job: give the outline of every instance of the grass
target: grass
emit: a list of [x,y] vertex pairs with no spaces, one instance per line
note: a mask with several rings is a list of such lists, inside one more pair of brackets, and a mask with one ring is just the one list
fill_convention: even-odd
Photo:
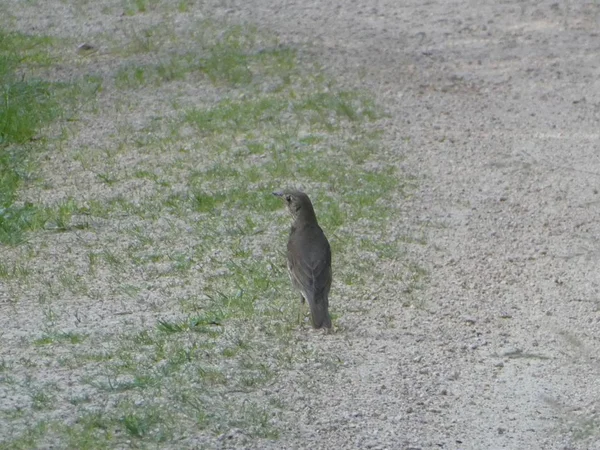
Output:
[[65,107],[70,107],[72,111],[75,104],[94,94],[99,89],[98,78],[88,77],[77,83],[50,82],[35,78],[25,78],[17,73],[18,68],[21,72],[24,66],[33,71],[35,67],[50,65],[47,47],[53,43],[49,38],[28,36],[16,33],[10,33],[0,30],[0,95],[2,102],[0,109],[0,243],[15,245],[22,242],[25,232],[42,229],[49,223],[61,230],[65,230],[74,205],[66,203],[53,208],[43,207],[27,202],[23,205],[15,204],[18,190],[24,182],[31,181],[33,171],[32,156],[43,147],[45,139],[43,135],[37,136],[43,128],[63,116]]
[[31,142],[40,128],[55,119],[60,114],[59,106],[53,94],[53,84],[39,80],[21,80],[15,72],[21,64],[38,64],[46,61],[43,49],[51,43],[49,39],[33,37],[12,33],[8,33],[0,30],[0,95],[3,103],[0,109],[0,242],[9,243],[18,243],[21,238],[21,231],[25,223],[33,224],[37,221],[30,218],[35,215],[32,205],[17,208],[13,207],[21,181],[29,177],[30,169],[27,159],[34,146]]
[[[123,446],[174,448],[198,445],[198,435],[208,447],[235,428],[254,441],[278,438],[286,401],[262,393],[299,361],[337,371],[339,357],[296,337],[309,327],[297,324],[298,296],[290,288],[283,254],[290,221],[280,201],[269,193],[285,186],[302,186],[310,193],[334,251],[335,279],[332,302],[334,322],[347,312],[340,298],[359,299],[368,293],[368,282],[386,275],[386,265],[403,261],[407,245],[421,245],[413,237],[392,235],[397,201],[415,184],[379,157],[379,119],[384,115],[368,93],[343,89],[300,53],[254,27],[203,21],[187,31],[177,29],[166,14],[162,25],[133,28],[105,54],[97,52],[74,62],[83,78],[69,84],[25,78],[47,102],[49,111],[32,120],[33,128],[7,140],[5,172],[8,185],[0,217],[0,244],[6,257],[0,264],[0,276],[14,306],[7,333],[24,358],[0,353],[3,377],[14,381],[1,387],[11,401],[0,412],[0,447],[113,448]],[[426,279],[426,271],[406,261],[401,278],[393,280],[415,294]],[[130,18],[155,14],[168,7],[157,1],[127,1],[122,6]],[[107,58],[102,66],[114,68],[100,76],[84,71],[96,67],[94,58]],[[50,387],[42,381],[48,372],[66,374]],[[31,51],[20,37],[12,53],[24,55]],[[94,108],[77,108],[94,96],[99,96]],[[185,12],[194,5],[181,1],[172,8]],[[39,46],[63,45],[42,37]],[[23,102],[23,115],[35,104]]]

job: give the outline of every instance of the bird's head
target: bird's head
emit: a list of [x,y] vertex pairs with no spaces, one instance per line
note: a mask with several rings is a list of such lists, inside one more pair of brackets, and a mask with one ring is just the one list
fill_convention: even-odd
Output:
[[298,219],[300,217],[316,221],[314,210],[311,202],[309,198],[305,193],[299,191],[286,190],[282,191],[273,192],[273,195],[281,198],[285,203],[294,220]]

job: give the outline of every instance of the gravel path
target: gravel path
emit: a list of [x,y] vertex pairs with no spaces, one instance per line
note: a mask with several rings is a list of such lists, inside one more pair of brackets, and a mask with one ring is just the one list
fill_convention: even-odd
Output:
[[[192,14],[255,23],[278,33],[284,43],[302,46],[347,85],[372,90],[389,113],[382,159],[397,163],[403,172],[421,180],[412,198],[399,200],[406,215],[398,218],[398,229],[425,233],[427,242],[408,257],[430,270],[430,281],[419,295],[420,307],[407,307],[402,287],[384,278],[358,311],[346,311],[340,320],[344,332],[329,336],[306,334],[317,350],[337,354],[341,368],[324,371],[314,359],[292,370],[266,394],[276,394],[286,406],[279,421],[283,430],[278,441],[249,442],[235,431],[221,440],[223,447],[256,448],[491,449],[600,449],[600,348],[599,249],[597,244],[600,167],[600,5],[596,2],[434,0],[328,1],[209,0],[193,6]],[[101,15],[85,24],[92,30],[110,30],[109,17]],[[73,36],[80,31],[65,24],[63,33]]]
[[[279,32],[285,42],[312,42],[311,51],[323,59],[333,73],[345,75],[348,83],[373,90],[390,112],[386,159],[402,159],[403,170],[424,178],[416,195],[406,207],[407,217],[398,217],[399,227],[427,228],[428,246],[420,258],[431,271],[431,282],[424,294],[424,309],[402,308],[402,298],[373,301],[369,312],[349,318],[348,341],[337,349],[345,365],[334,379],[323,380],[310,392],[292,376],[280,391],[296,406],[284,448],[445,448],[449,449],[600,448],[599,318],[599,252],[595,237],[600,231],[598,215],[600,84],[600,6],[587,2],[445,1],[417,2],[375,1],[231,2],[218,10],[224,15],[269,26]],[[380,319],[385,314],[395,316],[395,328],[383,328]],[[406,140],[411,151],[398,153]]]

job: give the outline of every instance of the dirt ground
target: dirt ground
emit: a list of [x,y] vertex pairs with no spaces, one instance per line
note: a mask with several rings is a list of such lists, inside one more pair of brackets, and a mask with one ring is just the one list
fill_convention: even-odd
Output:
[[[251,442],[233,432],[220,441],[223,447],[248,448],[495,449],[600,449],[600,297],[600,249],[597,244],[600,167],[600,3],[580,1],[350,1],[207,1],[193,7],[196,14],[253,23],[276,32],[283,43],[301,46],[348,86],[372,91],[389,113],[381,158],[398,164],[404,172],[420,179],[417,191],[402,207],[407,216],[398,217],[398,227],[426,232],[427,246],[410,256],[430,271],[430,282],[420,294],[422,308],[405,307],[400,288],[396,298],[389,298],[390,286],[375,286],[367,311],[343,316],[344,339],[315,339],[316,345],[339,355],[343,368],[323,377],[314,363],[298,367],[268,389],[294,407],[281,415],[282,436],[276,441]],[[307,387],[304,370],[314,372],[314,384]],[[393,318],[394,326],[382,327],[382,317]],[[90,30],[107,26],[89,21]],[[64,34],[76,35],[79,30],[64,28]],[[407,141],[411,151],[399,153]]]
[[313,51],[332,72],[375,93],[391,114],[387,131],[387,158],[394,157],[399,140],[409,139],[413,150],[404,155],[403,167],[424,179],[405,216],[397,218],[399,223],[428,224],[428,249],[421,257],[431,272],[431,283],[425,293],[425,313],[402,309],[400,299],[393,313],[398,319],[397,329],[383,330],[376,319],[382,315],[375,302],[367,317],[348,330],[348,346],[340,350],[349,358],[349,367],[321,387],[322,395],[306,397],[294,390],[293,379],[284,394],[297,397],[297,415],[282,448],[547,449],[600,448],[599,384],[599,283],[598,214],[600,86],[600,5],[591,2],[333,1],[322,2],[228,2],[221,14],[276,29],[284,41],[311,42]]

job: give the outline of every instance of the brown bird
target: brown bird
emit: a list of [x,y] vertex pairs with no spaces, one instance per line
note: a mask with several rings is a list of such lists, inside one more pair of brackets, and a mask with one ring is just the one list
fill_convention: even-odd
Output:
[[313,328],[331,328],[331,321],[328,311],[328,297],[332,281],[331,258],[331,251],[329,243],[317,220],[311,201],[305,193],[297,191],[283,191],[272,193],[284,200],[293,218],[291,229],[287,246],[287,254],[288,270],[293,286],[300,291],[302,296],[301,302],[307,301],[310,308]]

